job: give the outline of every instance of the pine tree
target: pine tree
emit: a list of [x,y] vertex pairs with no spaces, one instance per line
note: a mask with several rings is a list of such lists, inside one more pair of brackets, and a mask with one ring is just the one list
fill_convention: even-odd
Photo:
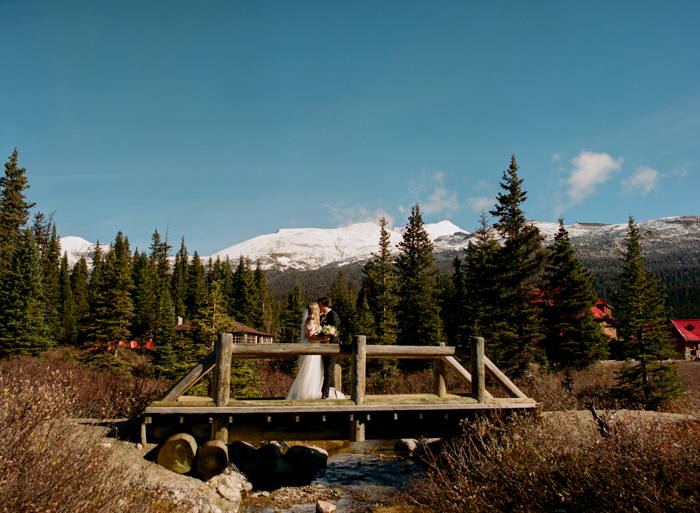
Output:
[[[653,409],[668,403],[681,395],[675,365],[662,363],[666,359],[675,356],[667,324],[667,313],[663,288],[651,271],[647,270],[641,254],[640,233],[632,216],[630,216],[625,241],[625,249],[621,251],[622,269],[620,273],[620,291],[614,296],[616,307],[615,317],[617,328],[618,339],[628,360],[618,373],[618,381],[615,391],[619,397],[641,404],[648,408]],[[631,357],[635,359],[636,363],[630,361]]]
[[51,348],[54,344],[50,337],[45,323],[41,272],[39,252],[35,244],[32,230],[28,229],[15,247],[10,261],[4,273],[4,278],[0,283],[0,356],[5,356],[23,354],[36,355]]
[[171,280],[171,294],[175,310],[176,316],[187,318],[186,300],[188,280],[189,260],[184,238],[183,236],[180,250],[177,252],[173,268],[173,272]]
[[79,321],[79,330],[81,338],[86,346],[91,346],[96,342],[107,343],[108,341],[101,338],[98,332],[99,328],[97,316],[95,308],[97,304],[97,296],[102,287],[102,271],[104,263],[101,246],[98,239],[96,244],[92,259],[92,270],[88,284],[87,293],[87,308],[84,315]]
[[78,334],[77,329],[76,311],[71,284],[71,276],[68,261],[67,254],[64,254],[61,263],[59,274],[59,278],[60,296],[59,296],[61,320],[61,333],[60,340],[61,344],[69,344],[73,345],[76,343]]
[[[132,322],[134,308],[131,293],[133,288],[131,263],[131,254],[128,242],[120,230],[99,268],[99,274],[96,279],[94,270],[91,284],[90,319],[89,326],[91,341],[111,342],[128,341],[131,337],[130,327]],[[105,343],[102,347],[105,351],[109,348]]]
[[348,344],[352,343],[354,335],[358,335],[357,327],[356,295],[353,284],[346,282],[342,271],[339,271],[331,286],[330,295],[332,302],[332,308],[337,312],[341,322],[339,330],[339,335],[341,343]]
[[362,283],[365,291],[367,303],[374,320],[374,342],[381,344],[394,344],[396,340],[396,319],[395,310],[397,302],[393,260],[391,253],[390,235],[386,228],[387,224],[386,220],[383,216],[380,220],[380,230],[379,253],[372,253],[372,258],[366,263],[363,269],[364,275]]
[[503,317],[500,310],[502,302],[503,286],[500,280],[498,258],[501,249],[493,230],[487,223],[486,215],[483,211],[480,217],[480,225],[466,251],[463,269],[465,294],[462,311],[460,317],[460,328],[457,336],[458,344],[464,347],[468,347],[474,337],[483,337],[485,341],[486,354],[497,361],[502,361],[499,342],[503,324]]
[[257,324],[252,326],[267,333],[273,333],[274,306],[267,287],[267,278],[258,261],[254,273],[254,282],[257,296],[260,306],[259,310],[260,314],[259,319],[256,320]]
[[[303,313],[307,305],[304,299],[301,285],[296,281],[288,296],[285,308],[281,315],[281,322],[280,331],[278,339],[279,343],[299,343],[301,339],[301,324],[303,317]],[[298,359],[278,359],[272,361],[271,366],[291,374],[296,371]]]
[[0,281],[4,280],[4,272],[11,260],[15,247],[21,244],[23,230],[29,218],[29,210],[36,205],[27,201],[24,191],[30,188],[26,175],[26,169],[17,166],[18,153],[16,147],[10,159],[5,165],[5,176],[0,177]]
[[48,219],[40,212],[36,212],[33,228],[35,241],[40,254],[40,263],[42,270],[42,282],[45,322],[51,338],[57,343],[61,340],[62,327],[59,274],[61,253],[60,244],[53,219],[53,212]]
[[198,312],[205,307],[207,300],[207,286],[205,268],[197,252],[195,251],[187,272],[188,281],[186,298],[187,316],[191,319],[195,318]]
[[88,296],[88,270],[87,261],[83,255],[73,267],[70,277],[70,287],[73,305],[73,319],[70,324],[75,325],[75,332],[71,337],[71,344],[77,345],[81,343],[79,327],[82,319],[86,317],[89,309]]
[[551,256],[543,277],[543,302],[541,318],[545,337],[543,343],[548,360],[559,368],[582,368],[593,362],[606,356],[606,340],[590,308],[595,304],[596,298],[591,289],[591,275],[576,257],[576,253],[569,241],[569,235],[561,218],[559,230],[549,251]]
[[400,253],[395,260],[394,266],[397,283],[397,342],[402,345],[433,345],[437,343],[439,322],[438,307],[435,294],[435,281],[436,269],[434,265],[433,246],[426,231],[419,206],[415,204],[412,209],[408,224],[403,234],[403,239],[399,246]]
[[504,240],[503,245],[498,254],[499,274],[503,289],[500,312],[503,317],[503,329],[499,343],[505,369],[515,373],[523,371],[527,365],[538,361],[542,358],[537,346],[541,337],[538,320],[538,308],[536,291],[541,272],[545,263],[545,255],[542,245],[544,238],[536,227],[527,223],[521,207],[526,199],[526,193],[522,188],[523,180],[518,177],[516,158],[512,156],[509,169],[504,172],[500,185],[504,192],[498,194],[496,208],[489,213],[498,219],[494,226]]
[[256,292],[255,279],[254,273],[250,266],[250,261],[245,259],[241,256],[237,267],[231,278],[232,289],[230,314],[239,322],[251,327],[257,322],[260,317],[260,300]]

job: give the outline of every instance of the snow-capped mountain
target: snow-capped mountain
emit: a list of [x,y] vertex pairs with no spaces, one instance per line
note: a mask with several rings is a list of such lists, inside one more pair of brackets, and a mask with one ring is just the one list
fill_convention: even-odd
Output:
[[[242,256],[259,262],[264,269],[287,269],[312,270],[331,264],[343,265],[368,259],[379,249],[380,226],[371,222],[366,222],[333,229],[317,229],[313,228],[293,229],[280,229],[275,234],[262,235],[230,247],[212,255],[211,258],[229,259],[234,262]],[[443,221],[433,224],[426,224],[425,228],[437,251],[451,250],[455,248],[455,236],[466,245],[469,234],[449,221]],[[402,228],[390,228],[389,232],[391,244],[394,248],[402,239]]]
[[[83,256],[87,259],[89,265],[91,265],[91,261],[94,255],[96,244],[88,241],[80,237],[74,236],[60,237],[61,253],[67,255],[68,262],[71,267]],[[109,251],[109,244],[100,244],[103,253]]]
[[[279,269],[315,270],[330,264],[340,266],[369,259],[378,250],[380,227],[374,223],[368,222],[332,229],[301,228],[297,229],[281,229],[273,234],[261,235],[235,245],[211,255],[212,259],[228,259],[235,264],[242,255],[254,262],[259,261],[263,269]],[[700,245],[700,216],[677,216],[637,223],[644,242],[644,251],[662,251],[672,246]],[[575,248],[584,249],[591,254],[607,254],[619,248],[626,233],[627,223],[607,225],[596,223],[574,223],[565,227]],[[432,224],[425,224],[425,228],[434,245],[436,253],[458,251],[467,247],[473,235],[448,221]],[[69,264],[74,264],[81,256],[92,257],[95,245],[79,237],[63,237],[61,241],[62,251],[68,254]],[[551,243],[559,228],[558,223],[550,222],[531,221],[547,238],[546,243]],[[403,228],[390,228],[389,232],[391,244],[394,248],[402,239]],[[104,244],[103,251],[108,251],[108,245]]]

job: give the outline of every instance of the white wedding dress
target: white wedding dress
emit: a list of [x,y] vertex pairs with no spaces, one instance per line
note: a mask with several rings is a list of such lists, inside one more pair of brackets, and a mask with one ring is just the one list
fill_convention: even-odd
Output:
[[[324,369],[321,355],[303,355],[299,357],[299,366],[295,380],[290,389],[286,397],[287,400],[294,399],[320,399],[322,394],[322,389]],[[307,337],[307,324],[308,310],[305,310],[301,327],[301,334],[300,339],[301,343],[310,343]],[[311,320],[311,328],[316,330],[315,323]]]

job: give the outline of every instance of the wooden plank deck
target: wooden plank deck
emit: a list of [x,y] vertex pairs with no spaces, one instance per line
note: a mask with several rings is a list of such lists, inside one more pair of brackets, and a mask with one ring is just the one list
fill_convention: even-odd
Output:
[[181,396],[177,401],[155,401],[145,409],[144,414],[230,414],[292,412],[357,412],[382,410],[387,411],[454,410],[507,409],[528,409],[537,407],[536,400],[527,398],[487,398],[481,403],[469,396],[448,394],[444,397],[439,397],[433,394],[420,394],[365,396],[363,403],[358,405],[349,399],[339,400],[234,399],[229,400],[226,406],[217,406],[210,397]]

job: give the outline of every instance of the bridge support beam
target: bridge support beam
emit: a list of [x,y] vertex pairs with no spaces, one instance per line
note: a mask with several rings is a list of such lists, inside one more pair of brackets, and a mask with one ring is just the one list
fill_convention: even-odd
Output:
[[486,394],[485,385],[484,351],[484,339],[481,337],[476,337],[472,339],[471,348],[472,397],[476,399],[480,403],[484,403]]
[[[447,396],[446,381],[446,375],[445,373],[446,369],[445,362],[442,358],[435,358],[434,361],[433,378],[433,382],[434,394],[441,398]],[[445,343],[440,341],[440,347],[445,347]]]

